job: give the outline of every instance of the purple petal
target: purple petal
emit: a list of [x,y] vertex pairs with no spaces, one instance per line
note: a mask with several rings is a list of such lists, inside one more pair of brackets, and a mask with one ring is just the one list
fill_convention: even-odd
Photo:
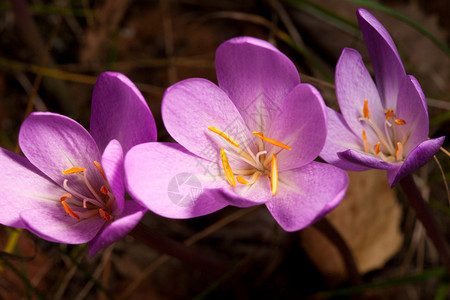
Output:
[[[336,67],[335,81],[336,87],[336,93],[341,112],[348,126],[356,136],[362,136],[362,130],[366,127],[364,121],[359,120],[363,115],[364,100],[368,100],[368,106],[370,118],[379,126],[383,125],[385,120],[384,110],[381,103],[376,87],[362,60],[361,56],[355,49],[345,48],[342,53]],[[370,144],[375,144],[379,140],[371,130],[365,130]]]
[[390,35],[380,22],[372,15],[364,9],[358,9],[357,14],[358,21],[363,35],[367,50],[368,50],[374,70],[377,86],[384,108],[389,109],[395,109],[400,84],[406,74],[402,63],[395,45]]
[[93,239],[104,224],[106,222],[98,216],[87,219],[78,220],[66,214],[62,205],[59,205],[58,207],[42,209],[35,209],[25,210],[20,213],[20,217],[30,231],[36,235],[46,240],[54,242],[72,244],[79,244],[88,242]]
[[203,79],[187,79],[176,84],[168,88],[163,98],[162,109],[162,116],[167,130],[176,141],[191,152],[199,156],[217,162],[219,150],[226,142],[216,134],[207,129],[210,126],[225,132],[236,140],[241,144],[251,141],[253,137],[244,122],[236,107],[222,90],[210,81]]
[[[225,198],[224,200],[233,206],[242,207],[248,207],[263,204],[267,202],[272,198],[270,182],[269,177],[262,175],[258,179],[253,185],[245,185],[237,183],[236,187],[231,187],[222,189],[222,192]],[[226,181],[225,176],[222,180]]]
[[[80,124],[69,118],[58,114],[40,112],[30,114],[28,118],[22,124],[19,135],[19,145],[25,155],[30,161],[34,165],[58,184],[62,186],[64,178],[76,178],[76,175],[63,175],[61,171],[74,167],[86,168],[91,180],[93,181],[94,186],[101,186],[103,181],[100,174],[93,163],[95,161],[100,161],[100,154],[96,144],[91,136]],[[72,187],[82,193],[87,189],[74,179]]]
[[0,148],[0,164],[2,168],[0,175],[1,188],[0,189],[0,223],[8,226],[24,228],[25,225],[20,218],[20,212],[24,210],[33,210],[43,208],[55,207],[61,205],[59,198],[66,192],[58,186],[41,172],[24,157],[4,149]]
[[318,155],[324,144],[327,133],[325,110],[325,105],[320,94],[315,88],[308,84],[300,84],[291,91],[287,96],[281,111],[273,121],[267,136],[290,146],[292,150],[287,150],[265,143],[269,153],[271,149],[279,153],[277,157],[279,172],[300,167],[314,160]]
[[417,169],[424,165],[438,152],[444,141],[445,137],[440,137],[433,139],[427,140],[423,142],[414,149],[408,156],[400,168],[392,170],[388,170],[388,179],[391,189],[403,178]]
[[241,113],[246,123],[251,131],[255,130],[263,132],[267,131],[265,127],[279,110],[283,107],[283,102],[286,96],[294,87],[300,83],[298,72],[294,64],[282,53],[269,43],[252,37],[239,37],[228,40],[217,48],[215,61],[217,77],[219,85],[229,96]]
[[278,175],[280,180],[277,194],[266,205],[274,218],[285,231],[296,231],[304,228],[316,221],[332,208],[333,208],[341,201],[345,194],[348,184],[348,177],[344,170],[326,164],[313,162],[300,168],[283,172]]
[[382,169],[386,170],[391,169],[395,169],[397,164],[391,164],[369,154],[367,154],[354,150],[349,149],[343,152],[338,152],[338,157],[343,160],[346,160],[353,163],[358,164],[364,167],[378,169]]
[[136,202],[132,200],[126,200],[125,203],[125,207],[123,213],[119,217],[115,219],[111,222],[106,224],[104,228],[98,234],[94,239],[92,239],[89,245],[89,253],[90,259],[100,250],[125,237],[136,225],[141,219],[144,215],[147,210],[141,206]]
[[356,136],[347,125],[342,115],[332,109],[327,107],[326,109],[327,113],[327,137],[324,146],[319,156],[327,162],[345,170],[356,171],[362,171],[370,169],[361,165],[352,163],[346,160],[342,160],[338,155],[338,153],[349,149],[362,150],[361,140],[362,138]]
[[404,153],[408,154],[420,144],[427,139],[429,131],[429,123],[427,110],[424,106],[425,98],[419,84],[415,78],[411,76],[405,76],[400,89],[398,99],[396,113],[397,117],[406,121],[406,125],[399,125],[400,129],[404,131],[409,138],[408,139],[404,146]]
[[117,140],[111,140],[107,146],[102,156],[102,164],[104,171],[112,192],[115,197],[117,206],[118,205],[120,212],[124,209],[124,195],[125,191],[124,184],[123,157],[123,153],[121,145]]
[[147,143],[136,146],[129,151],[125,158],[125,177],[127,189],[134,199],[157,214],[171,218],[190,218],[208,214],[227,206],[220,195],[220,188],[229,184],[220,176],[215,175],[217,171],[217,165],[191,154],[180,145],[173,143]]
[[90,124],[90,131],[98,145],[100,152],[104,150],[110,140],[115,139],[119,141],[125,154],[132,146],[142,143],[156,141],[157,134],[155,122],[152,114],[143,96],[133,83],[123,74],[110,72],[105,72],[100,75],[94,87],[92,102],[92,108]]

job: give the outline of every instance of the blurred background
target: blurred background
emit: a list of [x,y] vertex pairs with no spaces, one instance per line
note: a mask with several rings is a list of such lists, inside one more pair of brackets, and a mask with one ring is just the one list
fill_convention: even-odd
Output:
[[[246,35],[268,40],[275,45],[296,64],[302,81],[318,87],[329,107],[337,108],[334,86],[334,68],[343,48],[352,47],[360,51],[371,71],[370,62],[356,20],[356,8],[364,7],[377,17],[394,39],[408,74],[413,74],[420,82],[427,98],[430,120],[430,138],[449,134],[450,126],[450,2],[446,0],[397,0],[393,1],[343,0],[242,0],[238,1],[174,0],[108,0],[100,1],[78,0],[56,1],[34,0],[1,0],[0,5],[0,147],[19,152],[17,138],[20,125],[30,111],[49,111],[68,115],[89,129],[91,92],[97,76],[104,71],[121,71],[135,83],[149,104],[157,123],[159,141],[172,141],[164,128],[160,113],[161,98],[167,87],[182,79],[200,77],[216,82],[214,64],[215,49],[229,38]],[[264,207],[249,209],[226,208],[208,216],[187,220],[169,220],[148,212],[140,223],[165,238],[186,244],[199,254],[228,266],[228,271],[219,273],[167,256],[129,236],[89,259],[86,245],[60,245],[41,240],[26,232],[0,226],[0,299],[197,299],[450,299],[449,286],[436,252],[399,189],[389,189],[384,171],[370,171],[350,174],[350,187],[341,205],[327,217],[343,237],[353,254],[361,278],[349,277],[338,250],[322,233],[319,226],[288,234],[278,226]],[[427,200],[446,237],[450,237],[450,207],[444,181],[449,179],[450,158],[440,151],[436,156],[445,173],[444,177],[435,160],[415,172],[423,197]],[[443,148],[450,148],[447,140]]]

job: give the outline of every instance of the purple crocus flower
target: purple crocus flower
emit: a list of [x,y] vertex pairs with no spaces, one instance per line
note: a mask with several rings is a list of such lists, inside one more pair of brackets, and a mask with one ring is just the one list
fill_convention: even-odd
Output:
[[394,43],[389,34],[376,18],[364,9],[359,9],[357,13],[358,20],[372,63],[375,75],[375,84],[365,66],[360,55],[356,50],[347,48],[343,50],[337,65],[335,77],[336,93],[342,115],[328,108],[328,136],[324,147],[320,155],[324,160],[346,170],[361,171],[373,168],[387,170],[388,180],[391,187],[395,186],[401,179],[426,163],[439,149],[445,138],[428,139],[429,125],[426,99],[417,80],[412,76],[406,74],[402,63]]
[[348,183],[348,175],[337,167],[313,161],[318,155],[324,144],[326,133],[326,120],[324,103],[318,91],[310,85],[301,83],[297,70],[291,61],[268,42],[249,37],[238,37],[223,43],[216,52],[216,67],[218,86],[208,80],[196,78],[184,80],[168,88],[163,98],[162,109],[163,120],[169,133],[180,144],[168,143],[148,143],[139,145],[130,150],[125,159],[127,188],[132,196],[157,214],[172,218],[189,218],[211,213],[229,204],[240,207],[244,207],[265,204],[278,223],[287,231],[295,231],[310,225],[337,205],[344,196]]
[[90,242],[90,257],[98,251],[124,236],[138,223],[147,210],[134,201],[124,199],[123,161],[124,154],[133,146],[145,142],[156,141],[156,128],[153,117],[143,97],[131,81],[122,74],[106,72],[100,75],[93,91],[91,123],[91,133],[87,132],[80,124],[69,118],[55,113],[39,112],[32,113],[21,126],[19,137],[19,144],[25,157],[0,148],[0,164],[2,168],[0,172],[0,223],[8,226],[25,228],[42,238],[54,242],[73,244]]

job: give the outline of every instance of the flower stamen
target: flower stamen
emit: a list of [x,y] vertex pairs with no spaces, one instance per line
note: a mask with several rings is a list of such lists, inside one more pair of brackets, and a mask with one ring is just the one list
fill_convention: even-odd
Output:
[[377,155],[379,154],[381,150],[380,149],[380,142],[378,142],[378,143],[374,145],[374,150],[376,155]]
[[406,123],[406,121],[402,119],[396,119],[395,122],[397,125],[405,125]]
[[227,134],[220,130],[214,127],[209,126],[208,129],[213,132],[217,134],[223,138],[228,142],[234,146],[238,148],[241,146],[237,143],[237,141],[232,138]]
[[99,162],[95,161],[93,162],[96,167],[97,168],[99,172],[102,176],[105,181],[107,180],[106,177],[105,173],[102,166]]
[[235,177],[234,176],[230,165],[228,161],[227,157],[223,148],[221,148],[220,153],[222,164],[227,180],[231,186],[235,187],[236,185]]
[[69,193],[65,193],[61,196],[60,200],[63,201],[64,201],[68,198],[72,198],[72,195]]
[[66,213],[70,215],[70,216],[79,220],[80,218],[70,207],[63,199],[61,202],[64,208]]
[[277,158],[276,154],[273,154],[273,156],[271,168],[271,189],[272,195],[275,195],[277,191],[278,183],[278,173],[277,162]]
[[100,217],[104,219],[104,220],[109,222],[110,220],[111,222],[111,217],[109,213],[108,214],[105,210],[104,211],[101,207],[98,211]]
[[403,144],[401,142],[397,142],[397,146],[395,150],[395,156],[397,161],[401,161],[403,158]]
[[367,139],[365,130],[362,130],[362,134],[364,145],[364,149],[366,154],[367,153],[368,155],[369,151],[369,144]]
[[265,135],[261,132],[253,131],[252,133],[253,135],[258,137],[263,140],[273,145],[280,147],[284,149],[291,150],[291,147],[288,146],[274,139],[263,136]]
[[65,175],[69,174],[80,173],[85,171],[85,168],[73,167],[62,171],[63,174]]
[[363,110],[363,114],[364,118],[369,119],[370,119],[369,112],[368,104],[368,100],[366,99],[364,102]]
[[246,180],[246,179],[241,176],[236,176],[236,180],[241,184],[245,184],[246,185],[250,183]]

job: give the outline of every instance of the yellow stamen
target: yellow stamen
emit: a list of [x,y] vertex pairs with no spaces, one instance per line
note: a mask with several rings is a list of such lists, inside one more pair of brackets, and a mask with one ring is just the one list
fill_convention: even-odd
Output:
[[278,183],[278,174],[277,161],[276,154],[273,154],[273,156],[271,168],[271,189],[272,195],[275,195],[277,191]]
[[271,138],[265,137],[263,133],[255,131],[253,131],[252,134],[258,137],[267,142],[279,147],[289,150],[292,148],[276,140]]
[[374,150],[376,155],[377,153],[377,156],[380,152],[380,142],[379,142],[375,145],[374,146]]
[[77,173],[84,172],[85,170],[85,168],[71,167],[73,168],[66,169],[68,170],[63,170],[62,172],[64,175]]
[[397,125],[405,125],[406,123],[406,121],[402,119],[396,119],[395,122]]
[[108,190],[106,186],[102,185],[100,189],[101,193],[105,195],[109,194],[108,193]]
[[66,213],[75,218],[79,220],[80,218],[69,206],[65,201],[61,201],[62,204],[66,212]]
[[223,138],[228,142],[234,146],[239,148],[240,146],[237,142],[236,140],[235,140],[225,133],[214,127],[209,126],[208,129],[213,132],[217,134]]
[[63,201],[64,201],[68,198],[72,198],[72,195],[69,193],[65,193],[61,196],[60,200]]
[[234,187],[236,186],[236,182],[230,165],[226,156],[225,152],[223,148],[221,148],[220,152],[220,156],[222,161],[222,165],[227,179],[230,185]]
[[394,111],[392,110],[387,110],[386,113],[385,117],[387,121],[388,120],[393,119],[394,117]]
[[110,214],[106,212],[106,211],[101,208],[100,208],[98,212],[99,212],[100,217],[104,219],[106,221],[110,221],[111,219],[111,218]]
[[369,113],[368,102],[367,98],[364,102],[363,113],[364,118],[368,119],[370,118]]
[[102,166],[99,162],[95,161],[93,162],[96,167],[102,176],[105,181],[107,180]]
[[397,161],[401,161],[403,158],[403,144],[401,142],[397,142],[397,145],[395,151],[395,156]]
[[369,153],[369,145],[366,135],[365,130],[362,130],[362,135],[364,143],[364,147],[365,153]]
[[246,180],[246,179],[241,176],[236,176],[236,180],[240,183],[242,184],[246,184],[246,185],[250,183]]

